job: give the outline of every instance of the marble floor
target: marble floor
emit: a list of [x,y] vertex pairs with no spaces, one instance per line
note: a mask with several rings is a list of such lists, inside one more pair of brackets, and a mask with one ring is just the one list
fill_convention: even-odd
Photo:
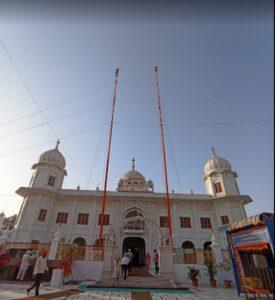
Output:
[[[221,300],[233,300],[237,299],[242,300],[245,298],[243,297],[238,297],[235,289],[217,288],[204,287],[200,287],[195,289],[190,290],[194,293],[168,293],[150,292],[152,300]],[[50,299],[65,300],[132,300],[132,295],[131,291],[125,291],[121,290],[119,291],[97,291],[87,292],[66,297],[64,296],[56,298],[52,298]],[[13,284],[4,284],[0,283],[0,300],[6,300],[23,298],[28,299],[26,295],[26,289],[28,285],[19,283]],[[47,283],[41,286],[40,293],[41,296],[47,294],[59,291],[61,291],[78,288],[74,285],[65,285],[59,288],[50,288]],[[139,299],[142,299],[142,293],[140,295]]]

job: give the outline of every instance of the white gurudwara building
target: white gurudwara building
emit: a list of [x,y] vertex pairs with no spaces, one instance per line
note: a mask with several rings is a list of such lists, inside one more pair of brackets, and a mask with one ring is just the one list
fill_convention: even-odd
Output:
[[[204,181],[206,189],[206,194],[178,194],[170,193],[171,210],[172,240],[173,248],[169,247],[168,219],[165,193],[155,192],[153,180],[147,180],[141,173],[136,170],[134,158],[132,162],[132,168],[119,179],[116,191],[108,191],[103,223],[103,236],[105,248],[112,244],[113,254],[104,255],[103,268],[102,274],[111,272],[112,262],[106,262],[105,259],[113,260],[114,256],[121,256],[124,251],[131,248],[134,254],[134,265],[144,265],[145,255],[148,251],[153,256],[154,249],[158,248],[160,252],[160,271],[183,281],[187,279],[182,275],[190,263],[203,265],[202,259],[206,259],[205,252],[215,252],[216,262],[219,255],[214,248],[218,246],[220,253],[227,252],[227,244],[226,237],[217,230],[223,225],[246,217],[244,206],[252,201],[249,196],[240,194],[236,179],[238,174],[233,171],[229,162],[225,159],[216,155],[212,148],[212,156],[206,163],[204,167]],[[103,191],[97,190],[62,189],[64,177],[67,175],[65,159],[58,149],[58,142],[56,147],[41,154],[37,163],[32,166],[34,172],[29,187],[21,187],[15,192],[24,198],[12,236],[8,241],[12,247],[20,248],[23,243],[30,245],[34,244],[49,245],[61,235],[66,242],[78,244],[83,250],[81,259],[92,262],[89,249],[95,248],[98,242]]]
[[[84,246],[97,244],[98,239],[103,190],[63,189],[63,179],[67,175],[65,159],[58,149],[58,143],[56,148],[45,152],[40,155],[39,161],[32,166],[34,173],[29,187],[21,187],[15,192],[24,198],[10,242],[50,244],[60,224],[60,231],[65,240]],[[226,239],[218,232],[218,228],[224,224],[246,217],[244,205],[252,201],[248,195],[240,195],[236,179],[238,174],[233,171],[229,162],[225,159],[216,155],[213,148],[213,155],[206,163],[204,169],[204,181],[206,189],[206,194],[181,194],[171,193],[171,217],[174,248],[193,249],[211,249],[211,236],[215,233],[215,238],[222,249],[226,249]],[[131,170],[127,172],[118,180],[117,191],[108,191],[104,219],[103,235],[106,243],[106,235],[112,231],[120,256],[125,249],[131,248],[135,255],[135,264],[143,264],[145,253],[151,253],[160,245],[164,245],[168,237],[168,221],[165,194],[154,191],[154,185],[152,180],[148,180],[139,172],[135,168],[135,162],[133,159]]]

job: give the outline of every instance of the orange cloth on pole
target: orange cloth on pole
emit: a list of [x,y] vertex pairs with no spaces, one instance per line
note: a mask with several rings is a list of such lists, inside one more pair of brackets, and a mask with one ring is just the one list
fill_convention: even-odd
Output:
[[72,272],[72,252],[69,248],[67,251],[64,259],[58,262],[58,267],[59,269],[63,269],[64,273],[64,276],[67,276],[71,274]]
[[7,263],[10,259],[10,254],[8,253],[4,253],[0,254],[0,268],[6,265]]

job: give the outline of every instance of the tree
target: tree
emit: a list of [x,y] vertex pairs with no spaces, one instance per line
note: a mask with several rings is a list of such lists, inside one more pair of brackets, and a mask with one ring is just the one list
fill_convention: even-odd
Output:
[[12,230],[14,227],[16,221],[17,215],[16,214],[9,217],[4,218],[3,224],[2,228],[5,229],[7,229]]

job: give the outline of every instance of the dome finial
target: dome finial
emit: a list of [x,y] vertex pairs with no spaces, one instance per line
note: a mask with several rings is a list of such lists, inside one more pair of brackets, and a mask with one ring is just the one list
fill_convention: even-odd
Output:
[[56,145],[55,149],[58,150],[59,145],[60,143],[60,139],[58,139]]
[[215,148],[213,146],[211,148],[213,158],[214,157],[216,157]]
[[135,158],[133,156],[132,163],[132,169],[134,172],[135,168]]

